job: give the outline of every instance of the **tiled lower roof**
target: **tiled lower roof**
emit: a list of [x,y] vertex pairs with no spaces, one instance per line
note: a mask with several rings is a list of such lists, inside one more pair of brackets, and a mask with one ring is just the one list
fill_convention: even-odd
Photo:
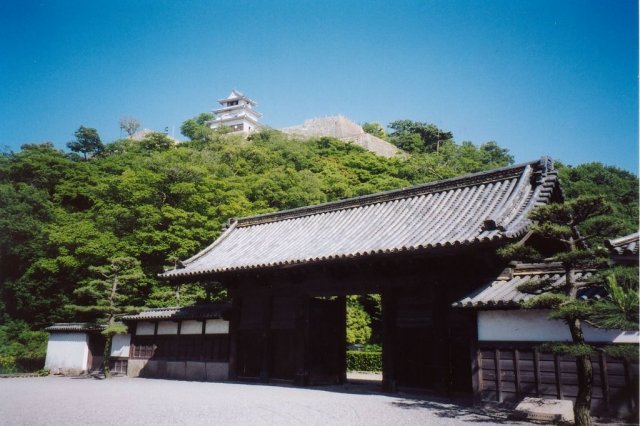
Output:
[[632,234],[615,239],[608,240],[606,243],[608,247],[613,254],[622,255],[639,255],[639,249],[640,231]]
[[45,331],[50,332],[81,332],[100,331],[104,330],[105,326],[103,325],[92,323],[55,323],[45,329]]
[[[550,264],[519,264],[512,268],[508,268],[494,281],[466,297],[452,304],[453,307],[485,308],[505,308],[520,307],[524,302],[536,296],[535,295],[518,291],[519,286],[528,282],[547,280],[556,288],[564,287],[566,276],[561,265],[556,263]],[[605,293],[602,288],[585,287],[578,290],[578,297],[584,299],[600,299]],[[592,276],[592,271],[578,271],[575,275],[576,281],[583,281]]]
[[526,216],[535,206],[549,202],[554,196],[561,197],[556,172],[550,159],[545,157],[538,161],[427,184],[314,206],[243,218],[232,221],[228,229],[211,245],[181,264],[179,268],[165,272],[162,278],[195,277],[223,272],[309,263],[336,259],[464,246],[490,242],[505,242],[519,238],[527,232],[530,222]]
[[125,316],[120,319],[127,321],[136,321],[178,319],[219,319],[224,317],[230,308],[230,304],[226,303],[217,303],[213,304],[195,305],[186,307],[154,308],[143,311],[138,314]]

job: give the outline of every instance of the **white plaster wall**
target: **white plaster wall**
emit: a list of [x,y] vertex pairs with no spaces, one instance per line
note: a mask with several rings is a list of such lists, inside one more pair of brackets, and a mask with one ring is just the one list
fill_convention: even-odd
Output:
[[195,320],[186,320],[182,321],[180,333],[185,335],[202,334],[202,322]]
[[158,324],[158,329],[157,334],[160,335],[172,335],[177,334],[178,330],[178,324],[177,322],[169,321],[160,321]]
[[[571,338],[568,327],[563,321],[547,319],[548,311],[542,310],[493,310],[491,311],[478,311],[478,341],[570,341]],[[598,329],[585,325],[583,329],[586,341],[597,342],[630,343],[638,343],[640,339],[640,333],[636,331],[608,330]]]
[[229,334],[229,322],[224,320],[215,319],[211,319],[206,322],[205,334]]
[[74,369],[87,370],[88,352],[88,335],[85,333],[50,333],[48,340],[45,367],[51,370],[56,369]]
[[136,335],[154,335],[155,329],[155,324],[151,322],[138,322],[136,326]]
[[117,334],[113,336],[110,357],[129,357],[130,344],[131,334]]

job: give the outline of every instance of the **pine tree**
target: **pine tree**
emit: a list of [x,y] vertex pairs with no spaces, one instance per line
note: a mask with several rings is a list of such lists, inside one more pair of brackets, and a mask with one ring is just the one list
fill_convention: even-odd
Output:
[[[525,308],[550,309],[549,318],[563,320],[568,326],[572,340],[570,344],[562,343],[550,343],[545,345],[545,349],[558,353],[570,354],[576,357],[578,384],[578,392],[574,407],[575,425],[584,426],[592,424],[590,413],[593,373],[591,357],[595,350],[592,346],[586,343],[582,325],[586,321],[596,326],[603,326],[614,323],[621,324],[615,320],[622,315],[626,315],[624,309],[612,309],[612,305],[617,305],[613,298],[624,299],[627,306],[634,296],[610,295],[607,299],[599,304],[577,298],[579,289],[599,284],[592,281],[576,281],[576,270],[600,267],[607,264],[606,252],[590,249],[586,243],[592,239],[615,236],[620,228],[620,224],[610,218],[612,209],[602,197],[589,196],[577,198],[563,204],[553,204],[540,206],[533,210],[529,217],[534,221],[530,232],[550,242],[549,246],[556,247],[551,256],[546,258],[531,247],[520,245],[509,246],[502,251],[503,255],[514,259],[538,261],[542,260],[560,262],[564,270],[566,278],[563,288],[552,288],[550,283],[542,280],[527,283],[519,287],[520,291],[539,295],[526,303]],[[588,234],[579,234],[578,227],[587,224],[590,231]],[[637,310],[637,291],[635,295]],[[612,288],[608,286],[609,293]]]
[[74,305],[70,307],[78,312],[83,312],[95,315],[98,322],[106,327],[102,332],[105,337],[105,344],[102,370],[106,378],[110,378],[109,359],[112,339],[115,334],[127,332],[126,326],[116,321],[117,316],[129,312],[140,310],[136,307],[127,306],[127,295],[141,280],[144,276],[139,261],[131,257],[119,257],[110,259],[107,265],[89,268],[97,277],[87,281],[73,292],[80,298],[87,301],[86,305]]

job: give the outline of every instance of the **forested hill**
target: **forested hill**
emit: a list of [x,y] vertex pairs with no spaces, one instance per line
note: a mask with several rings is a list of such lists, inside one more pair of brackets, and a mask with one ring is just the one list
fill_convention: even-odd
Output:
[[[437,149],[415,150],[405,158],[390,159],[379,157],[359,147],[328,138],[302,140],[290,139],[275,131],[264,131],[246,140],[238,136],[213,132],[199,133],[196,128],[190,135],[193,141],[176,144],[162,134],[150,134],[143,141],[120,140],[106,146],[99,154],[83,156],[58,150],[49,144],[23,146],[20,152],[0,155],[0,323],[19,318],[38,328],[55,321],[87,320],[69,305],[88,303],[87,294],[73,291],[96,277],[96,267],[107,265],[113,257],[130,256],[140,260],[145,278],[124,292],[127,304],[153,306],[175,305],[174,290],[154,277],[166,267],[197,252],[220,234],[222,226],[229,218],[297,207],[407,186],[508,165],[513,161],[507,151],[494,143],[480,145],[437,140]],[[638,203],[637,178],[630,173],[597,164],[562,169],[564,189],[569,196],[585,193],[603,193],[617,205],[618,214],[627,221],[629,233],[634,230]],[[183,304],[207,298],[206,286],[187,286],[181,294]]]

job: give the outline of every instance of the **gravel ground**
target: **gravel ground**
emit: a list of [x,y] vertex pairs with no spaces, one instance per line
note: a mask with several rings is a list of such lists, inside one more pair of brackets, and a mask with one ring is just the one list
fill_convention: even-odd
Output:
[[436,425],[517,424],[506,420],[506,412],[481,410],[459,403],[453,403],[417,395],[400,394],[388,395],[377,392],[369,385],[351,385],[307,388],[231,383],[210,383],[132,378],[116,378],[109,380],[85,378],[47,377],[43,378],[12,378],[0,380],[0,425],[7,425],[189,425],[286,425],[295,424],[318,425]]

